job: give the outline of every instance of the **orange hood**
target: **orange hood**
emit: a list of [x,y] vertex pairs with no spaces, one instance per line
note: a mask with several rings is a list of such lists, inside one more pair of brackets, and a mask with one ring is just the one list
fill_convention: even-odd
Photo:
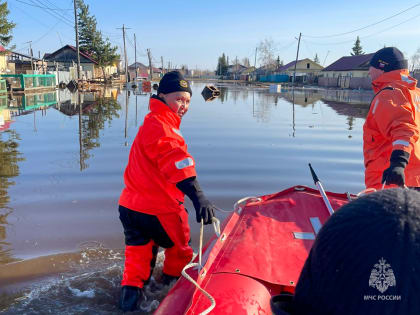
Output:
[[372,82],[372,86],[375,94],[385,87],[391,84],[396,84],[401,85],[411,90],[415,89],[417,84],[417,80],[410,76],[407,69],[393,70],[395,71],[386,72],[380,76]]

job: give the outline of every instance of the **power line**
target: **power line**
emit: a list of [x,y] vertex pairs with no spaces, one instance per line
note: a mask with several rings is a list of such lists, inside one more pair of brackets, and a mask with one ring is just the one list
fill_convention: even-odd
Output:
[[[126,39],[132,48],[136,48],[135,47],[133,43],[129,37],[126,37]],[[138,54],[143,57],[147,56],[145,55],[147,54],[141,53],[137,48],[136,50],[137,54]]]
[[[14,6],[21,11],[26,15],[30,17],[36,21],[40,24],[46,27],[47,28],[49,28],[49,26],[42,21],[38,19],[32,15],[28,13],[20,7],[15,5],[14,3],[13,6]],[[12,6],[12,3],[9,4]]]
[[[390,27],[384,29],[377,32],[372,33],[368,35],[358,37],[361,39],[363,39],[374,36],[387,31],[408,22],[420,17],[420,14],[418,14],[414,16]],[[350,40],[346,40],[338,42],[322,43],[309,41],[305,41],[307,42],[314,45],[337,45],[349,43],[354,42],[354,39],[348,39]]]
[[51,12],[54,16],[56,16],[60,18],[64,21],[68,22],[70,25],[74,26],[74,20],[72,20],[67,17],[61,13],[60,13],[49,7],[46,4],[39,0],[29,0],[33,3],[35,1],[45,7],[46,8],[42,10],[50,10],[45,12]]
[[[62,13],[58,13],[66,19],[74,23],[74,4],[72,0],[71,10],[69,7],[68,11],[71,11],[71,13],[66,11],[60,10],[64,12]],[[43,4],[51,10],[57,9],[61,9],[56,5],[48,0],[42,0],[47,2],[42,2]],[[70,14],[71,15],[65,15],[64,13]],[[39,2],[41,2],[41,0],[37,0]],[[48,5],[52,6],[54,7],[49,7]]]
[[[49,14],[58,20],[62,21],[64,23],[69,26],[73,27],[73,24],[69,23],[68,21],[64,20],[56,15],[55,16],[55,11],[48,11],[47,9],[41,8],[39,9],[41,9],[45,12]],[[35,3],[31,0],[30,0],[32,3],[37,4]],[[32,15],[29,16],[33,17]],[[41,24],[43,24],[42,21]],[[26,11],[25,13],[27,14]]]
[[310,49],[307,42],[305,42],[307,41],[302,39],[302,43],[303,42],[308,53],[310,53],[313,57],[314,55],[312,49]]
[[[49,9],[46,7],[41,6],[34,4],[28,3],[24,1],[20,0],[14,0],[16,1],[27,5],[36,7],[45,9]],[[59,8],[57,9],[50,9],[53,10],[62,11],[71,10],[69,9],[63,9]]]
[[295,43],[295,39],[293,39],[292,42],[291,42],[288,44],[281,47],[277,49],[278,51],[282,50],[283,51],[288,49],[294,45]]
[[420,3],[418,3],[408,8],[393,15],[376,22],[357,29],[351,31],[340,33],[328,35],[321,36],[305,35],[303,36],[310,38],[327,38],[345,35],[357,32],[361,30],[363,30],[381,23],[399,15],[400,15],[416,7],[420,6]]
[[56,23],[45,33],[40,37],[32,42],[32,44],[34,44],[40,41],[41,40],[51,32],[60,22],[61,21],[57,21],[57,23]]

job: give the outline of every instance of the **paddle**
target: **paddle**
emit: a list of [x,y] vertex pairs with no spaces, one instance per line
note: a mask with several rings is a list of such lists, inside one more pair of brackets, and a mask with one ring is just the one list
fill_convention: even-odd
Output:
[[328,210],[331,216],[334,212],[334,211],[330,203],[323,187],[320,181],[310,163],[308,164],[312,175],[313,180],[319,191]]

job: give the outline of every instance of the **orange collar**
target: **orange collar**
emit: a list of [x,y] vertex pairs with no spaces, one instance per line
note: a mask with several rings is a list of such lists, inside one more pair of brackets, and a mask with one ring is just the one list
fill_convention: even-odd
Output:
[[181,121],[181,118],[174,112],[160,99],[153,95],[150,99],[149,105],[151,112],[164,117],[167,122],[178,129],[179,129]]
[[407,69],[399,69],[401,70],[396,70],[384,73],[372,82],[372,86],[375,93],[378,93],[382,89],[392,84],[395,84],[403,86],[409,89],[414,89],[417,84],[417,80],[409,76],[409,73]]

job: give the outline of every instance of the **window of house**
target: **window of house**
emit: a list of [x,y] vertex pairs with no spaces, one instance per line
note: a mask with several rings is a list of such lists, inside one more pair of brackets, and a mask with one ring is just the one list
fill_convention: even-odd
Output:
[[310,67],[310,63],[307,63],[307,69],[311,68]]

